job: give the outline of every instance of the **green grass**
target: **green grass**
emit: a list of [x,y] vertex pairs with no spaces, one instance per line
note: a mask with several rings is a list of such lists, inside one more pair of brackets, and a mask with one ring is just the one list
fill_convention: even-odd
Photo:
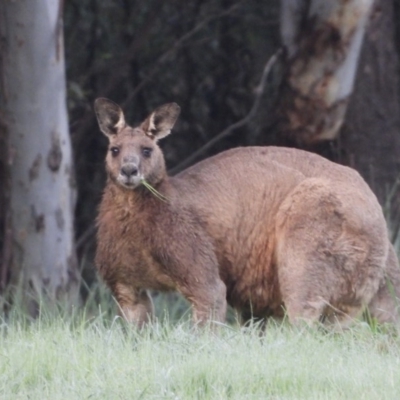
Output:
[[223,326],[215,333],[206,330],[196,331],[186,322],[155,324],[144,332],[138,333],[128,328],[118,319],[109,319],[102,314],[90,318],[80,312],[73,316],[43,316],[32,322],[17,314],[11,314],[7,320],[0,321],[0,399],[242,399],[398,399],[400,391],[400,340],[395,332],[361,323],[350,330],[340,333],[323,332],[317,329],[297,329],[284,324],[270,324],[263,336],[255,327],[245,328]]

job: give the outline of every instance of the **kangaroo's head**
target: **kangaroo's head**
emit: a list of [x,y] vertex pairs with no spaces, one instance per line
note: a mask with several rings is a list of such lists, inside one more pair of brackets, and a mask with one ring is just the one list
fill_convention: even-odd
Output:
[[162,180],[166,174],[164,157],[161,150],[156,142],[170,133],[180,113],[180,107],[175,103],[169,103],[159,107],[149,115],[145,121],[137,127],[133,128],[126,124],[123,111],[116,103],[104,98],[98,98],[95,102],[95,110],[100,129],[109,138],[109,147],[106,159],[106,167],[109,177],[118,184],[129,189],[134,189],[140,185],[143,179],[153,186]]

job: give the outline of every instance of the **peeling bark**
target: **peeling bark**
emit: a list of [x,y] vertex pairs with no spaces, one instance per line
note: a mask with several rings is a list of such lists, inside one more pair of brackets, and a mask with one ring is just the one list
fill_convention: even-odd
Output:
[[53,300],[65,298],[75,302],[78,297],[78,277],[73,236],[73,214],[75,199],[75,189],[71,186],[72,154],[67,122],[65,72],[62,44],[62,31],[58,28],[61,2],[55,1],[12,1],[0,2],[0,29],[3,46],[2,78],[5,90],[0,94],[0,106],[6,122],[10,151],[13,155],[9,168],[10,175],[11,193],[9,208],[12,242],[10,262],[11,284],[23,283],[24,293],[29,293],[26,304],[33,314],[36,306],[29,303],[28,298],[46,295]]
[[399,78],[400,64],[400,49],[396,40],[396,17],[393,1],[377,0],[374,5],[369,26],[366,33],[354,93],[351,100],[339,143],[342,163],[348,164],[359,171],[371,186],[384,208],[392,234],[392,240],[400,239],[400,130],[400,82]]
[[299,145],[307,145],[336,138],[342,125],[352,90],[361,46],[373,0],[282,0],[281,11],[281,36],[287,52],[288,70],[283,84],[279,109],[282,123],[280,133],[285,139]]

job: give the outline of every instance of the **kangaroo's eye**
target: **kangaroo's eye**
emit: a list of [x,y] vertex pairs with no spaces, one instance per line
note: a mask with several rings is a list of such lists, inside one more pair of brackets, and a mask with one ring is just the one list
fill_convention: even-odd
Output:
[[149,158],[151,156],[152,152],[152,148],[143,147],[141,151],[142,151],[142,155],[146,158]]
[[119,156],[117,155],[120,153],[120,149],[117,147],[112,147],[110,150],[111,153],[113,157]]

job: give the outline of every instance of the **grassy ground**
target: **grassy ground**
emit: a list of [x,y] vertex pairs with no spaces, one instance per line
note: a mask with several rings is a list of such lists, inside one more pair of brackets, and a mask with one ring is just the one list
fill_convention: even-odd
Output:
[[270,325],[262,337],[255,327],[243,328],[224,326],[216,333],[194,331],[187,322],[156,324],[146,331],[138,333],[126,328],[121,321],[100,316],[89,318],[83,315],[68,318],[43,316],[32,323],[18,315],[12,315],[7,321],[0,321],[0,399],[251,399],[398,399],[400,395],[400,338],[393,332],[361,323],[350,330],[340,333],[328,333],[317,330],[291,328],[287,325]]

